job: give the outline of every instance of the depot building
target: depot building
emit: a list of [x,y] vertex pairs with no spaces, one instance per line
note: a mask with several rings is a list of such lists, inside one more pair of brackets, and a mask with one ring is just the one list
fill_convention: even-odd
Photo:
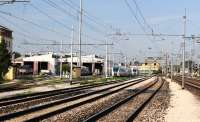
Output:
[[[29,70],[30,74],[37,75],[41,73],[42,72],[49,72],[54,75],[58,75],[60,70],[60,62],[62,62],[64,64],[70,64],[71,60],[76,67],[80,59],[76,56],[73,56],[72,60],[70,56],[71,55],[65,54],[67,55],[63,56],[62,61],[59,54],[52,53],[48,53],[46,54],[37,54],[24,57],[21,57],[17,59],[16,60],[17,65],[19,65],[31,69]],[[103,73],[103,69],[104,59],[96,55],[87,55],[81,57],[82,59],[82,66],[88,67],[89,70],[91,74],[101,74]],[[21,59],[21,61],[17,60],[20,59]]]

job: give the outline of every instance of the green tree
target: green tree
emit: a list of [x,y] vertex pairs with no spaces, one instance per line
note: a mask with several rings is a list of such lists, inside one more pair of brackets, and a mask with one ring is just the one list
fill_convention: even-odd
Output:
[[8,50],[7,50],[5,41],[3,40],[0,44],[0,81],[4,80],[3,79],[3,77],[8,71],[9,66],[11,66],[11,56]]
[[13,52],[13,53],[15,57],[14,58],[22,57],[20,56],[22,55],[18,52]]
[[63,64],[62,66],[62,70],[64,73],[69,72],[70,72],[70,66],[67,64]]

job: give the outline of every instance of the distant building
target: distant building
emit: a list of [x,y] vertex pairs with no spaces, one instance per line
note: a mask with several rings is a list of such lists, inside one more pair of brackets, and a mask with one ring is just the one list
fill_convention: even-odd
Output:
[[[0,43],[5,42],[7,50],[8,50],[11,55],[12,53],[12,42],[13,44],[12,40],[13,40],[12,34],[12,30],[9,29],[5,27],[0,25]],[[9,73],[5,74],[4,79],[7,80],[13,80],[14,78],[14,71],[13,67],[10,67],[8,72]]]
[[[102,74],[103,72],[103,68],[104,60],[103,58],[96,55],[88,55],[80,57],[82,58],[82,65],[89,68],[90,73],[93,74]],[[77,65],[77,64],[79,61],[79,57],[75,56],[74,58],[73,56],[73,64]],[[71,57],[70,57],[65,61],[70,62],[71,62]]]
[[12,53],[12,42],[13,38],[12,35],[12,30],[9,29],[0,25],[0,43],[2,43],[4,41],[6,43],[6,47],[10,53],[11,51]]
[[140,74],[153,74],[155,72],[159,71],[161,67],[160,68],[160,63],[155,59],[152,57],[147,58],[145,61],[146,62],[140,65],[142,66],[139,66],[139,70]]
[[[62,60],[60,59],[60,55],[56,54],[51,52],[52,53],[44,54],[37,54],[24,57],[22,57],[15,59],[15,64],[22,67],[26,68],[29,74],[37,75],[41,73],[42,72],[49,72],[53,74],[54,75],[58,75],[60,71],[60,62],[62,62],[64,64],[70,64],[71,60],[71,58],[69,54],[63,56]],[[102,74],[103,70],[104,59],[95,55],[89,55],[85,56],[82,56],[82,65],[88,68],[91,75],[92,74]],[[80,59],[76,56],[73,56],[73,64],[76,65],[78,64],[79,60]],[[31,70],[31,74],[30,72]]]
[[22,59],[23,63],[23,65],[27,67],[28,68],[32,69],[32,73],[30,74],[37,75],[41,73],[41,71],[48,72],[53,74],[57,74],[57,73],[59,69],[57,68],[59,65],[59,56],[55,54],[51,53],[46,54],[32,55],[28,57],[25,57]]

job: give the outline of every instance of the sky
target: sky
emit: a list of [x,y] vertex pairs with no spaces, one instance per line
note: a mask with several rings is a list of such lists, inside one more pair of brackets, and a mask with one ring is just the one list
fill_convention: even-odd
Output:
[[[152,29],[155,34],[172,34],[183,35],[183,18],[186,8],[187,20],[186,33],[188,37],[193,34],[198,36],[200,28],[200,24],[199,22],[200,18],[199,13],[200,9],[199,5],[200,1],[198,0],[134,0],[110,0],[83,0],[83,8],[84,12],[83,21],[83,30],[82,43],[103,44],[108,40],[108,43],[113,43],[114,45],[109,47],[109,52],[116,53],[115,59],[123,57],[117,53],[122,53],[127,56],[129,60],[135,59],[142,60],[148,56],[159,56],[164,52],[180,53],[180,46],[183,39],[182,37],[177,37],[159,36],[159,37],[131,35],[132,34],[152,34]],[[22,53],[35,52],[44,52],[51,51],[60,52],[60,45],[61,41],[65,44],[70,44],[72,37],[72,25],[74,29],[73,43],[78,43],[78,28],[79,0],[31,0],[31,3],[17,3],[0,6],[0,24],[13,30],[14,43],[13,48],[14,50]],[[81,47],[84,55],[89,54],[95,54],[103,56],[106,54],[105,46],[92,46],[86,45]],[[192,40],[186,40],[186,50],[191,53],[192,44]],[[70,45],[65,45],[62,49],[66,52],[70,51]],[[24,45],[24,43],[49,44],[53,45]],[[78,52],[78,47],[74,45],[74,51]],[[198,43],[196,46],[196,50],[198,50]],[[117,32],[123,35],[116,35]],[[192,56],[188,56],[189,59]],[[135,4],[136,1],[137,7]],[[140,11],[142,15],[141,17]]]

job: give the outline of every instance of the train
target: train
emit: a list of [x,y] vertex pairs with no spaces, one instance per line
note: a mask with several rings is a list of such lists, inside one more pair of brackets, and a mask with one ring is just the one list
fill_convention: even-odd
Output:
[[112,76],[115,77],[124,77],[135,76],[139,75],[139,72],[137,68],[135,67],[125,68],[127,67],[121,66],[115,66],[113,67],[112,68]]

